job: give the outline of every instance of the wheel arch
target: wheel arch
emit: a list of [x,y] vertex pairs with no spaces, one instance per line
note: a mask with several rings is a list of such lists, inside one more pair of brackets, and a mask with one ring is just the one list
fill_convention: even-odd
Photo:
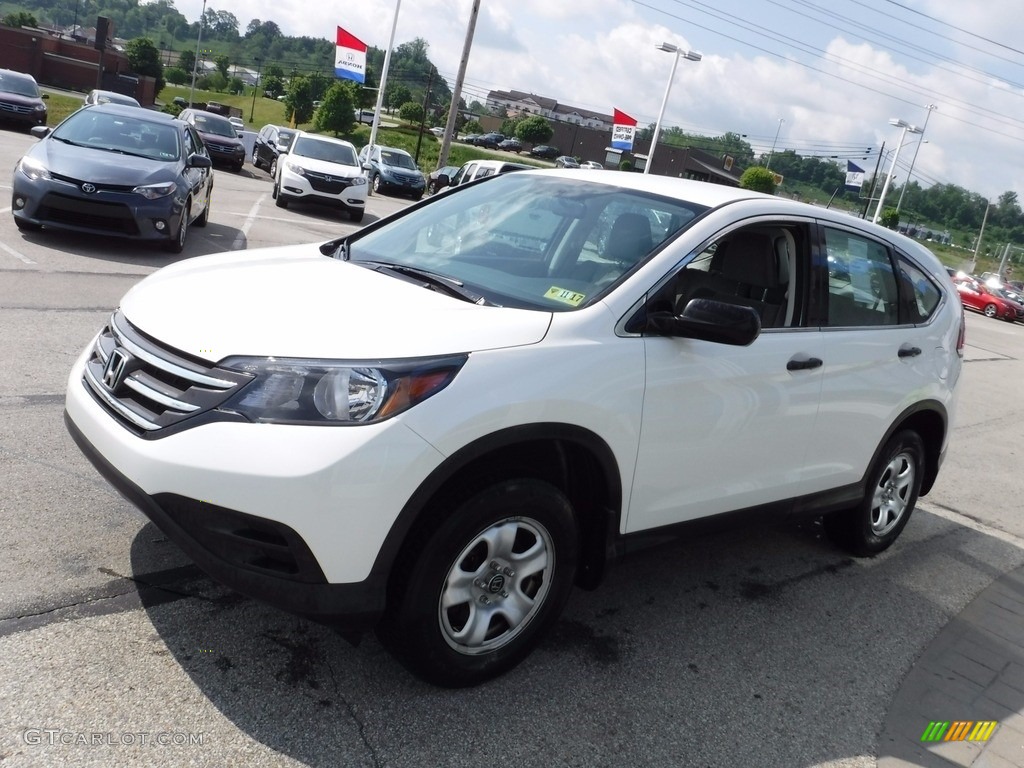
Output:
[[916,432],[921,438],[925,451],[925,466],[920,493],[922,497],[930,491],[937,477],[943,458],[943,447],[948,427],[948,414],[944,405],[936,400],[926,400],[915,404],[901,413],[881,440],[869,466],[874,466],[880,452],[894,434],[906,429]]
[[454,453],[427,477],[404,505],[378,553],[372,571],[387,578],[390,594],[400,583],[395,565],[414,557],[418,541],[435,526],[449,507],[485,486],[502,479],[526,475],[551,483],[566,495],[576,511],[580,532],[580,555],[576,583],[589,590],[599,584],[610,559],[621,510],[622,490],[618,464],[608,444],[593,432],[576,426],[556,423],[539,423],[514,427],[482,437]]

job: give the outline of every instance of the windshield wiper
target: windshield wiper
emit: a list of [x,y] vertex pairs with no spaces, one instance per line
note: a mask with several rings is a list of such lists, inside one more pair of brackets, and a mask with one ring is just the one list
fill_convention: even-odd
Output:
[[360,261],[355,263],[366,266],[377,271],[388,271],[412,278],[433,290],[439,290],[450,295],[481,306],[490,304],[485,297],[466,288],[462,282],[456,279],[433,272],[414,267],[387,262],[371,261]]

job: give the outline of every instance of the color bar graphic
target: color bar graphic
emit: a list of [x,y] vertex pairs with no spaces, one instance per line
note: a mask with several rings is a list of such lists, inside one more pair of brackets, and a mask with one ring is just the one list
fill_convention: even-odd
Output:
[[998,721],[931,721],[923,732],[920,741],[925,742],[956,741],[988,741],[998,724]]

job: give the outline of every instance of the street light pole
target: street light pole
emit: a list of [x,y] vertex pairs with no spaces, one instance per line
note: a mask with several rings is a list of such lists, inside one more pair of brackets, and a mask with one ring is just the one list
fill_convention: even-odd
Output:
[[929,104],[926,107],[926,118],[920,132],[921,135],[917,143],[907,176],[906,181],[902,187],[901,192],[896,208],[898,212],[901,208],[903,198],[911,179],[912,173],[921,144],[924,143],[923,136],[927,127],[928,122],[932,110],[937,109],[937,105]]
[[895,149],[891,163],[883,186],[872,222],[877,223],[880,217],[883,207],[886,195],[890,185],[895,167],[907,132],[916,133],[921,133],[920,129],[900,119],[894,118],[889,120],[890,124],[902,128],[899,143]]
[[656,123],[643,173],[649,174],[661,129],[662,122],[666,108],[678,63],[681,57],[691,61],[701,61],[702,55],[693,51],[684,51],[677,46],[667,42],[657,45],[658,50],[674,53],[674,60],[664,94]]
[[777,142],[781,129],[784,119],[779,117],[778,123],[779,123],[775,137],[765,165],[766,170],[770,169],[770,163],[776,147]]
[[199,29],[197,37],[197,44],[191,83],[189,101],[189,107],[192,107],[198,65],[199,61],[199,53],[201,42],[203,26],[205,18],[206,0],[203,0],[202,12],[199,22]]

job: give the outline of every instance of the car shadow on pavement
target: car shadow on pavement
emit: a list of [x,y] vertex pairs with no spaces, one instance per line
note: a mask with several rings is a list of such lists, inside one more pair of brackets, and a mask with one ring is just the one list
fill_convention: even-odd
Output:
[[159,242],[148,242],[46,229],[39,232],[22,232],[18,235],[28,242],[45,247],[50,250],[92,260],[152,267],[162,267],[188,258],[231,250],[241,231],[237,228],[211,222],[201,229],[193,224],[188,233],[184,249],[179,255],[164,251]]
[[[519,668],[481,687],[454,691],[427,686],[405,672],[370,634],[355,648],[331,630],[270,608],[205,580],[200,591],[173,602],[142,597],[157,635],[200,691],[233,725],[266,747],[313,766],[509,764],[511,754],[520,765],[715,765],[808,766],[831,760],[871,767],[888,708],[922,648],[986,585],[1024,560],[1019,548],[920,510],[893,549],[871,560],[852,560],[823,539],[819,524],[740,530],[675,541],[625,559],[596,592],[575,591],[553,633]],[[937,704],[932,719],[978,718],[972,711],[941,709]],[[145,572],[141,543],[135,540],[131,560],[137,572]],[[1024,692],[1013,703],[1024,706]]]

